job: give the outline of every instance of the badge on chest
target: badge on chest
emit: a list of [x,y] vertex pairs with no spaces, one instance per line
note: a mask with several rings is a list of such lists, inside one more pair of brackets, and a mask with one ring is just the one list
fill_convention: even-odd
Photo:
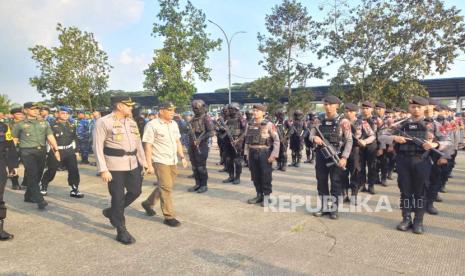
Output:
[[407,127],[411,130],[415,130],[418,129],[418,125],[414,124],[412,124]]

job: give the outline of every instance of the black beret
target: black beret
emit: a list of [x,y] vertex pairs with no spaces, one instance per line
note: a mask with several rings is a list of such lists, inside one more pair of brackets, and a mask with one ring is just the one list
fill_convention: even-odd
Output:
[[431,98],[428,98],[429,105],[438,105],[439,103],[439,101],[435,99]]
[[362,104],[362,107],[365,107],[374,108],[374,104],[368,101],[364,101]]
[[333,95],[330,95],[323,98],[323,102],[325,103],[332,104],[340,104],[342,103],[340,99],[337,97]]
[[159,109],[161,110],[164,109],[175,109],[176,107],[171,101],[167,101],[162,103],[159,105]]
[[24,103],[23,107],[26,108],[39,108],[39,104],[35,102],[27,102],[25,103]]
[[419,104],[417,105],[425,106],[429,104],[429,103],[428,99],[427,99],[423,97],[417,96],[412,97],[409,101],[409,104]]
[[376,107],[386,109],[386,104],[383,102],[377,102],[375,106]]
[[346,109],[350,111],[355,111],[355,112],[359,111],[359,109],[358,105],[357,105],[353,103],[345,103],[344,105],[345,109]]
[[21,107],[15,107],[17,108],[13,108],[10,110],[10,114],[21,113],[23,112]]
[[115,97],[111,97],[111,104],[113,105],[118,103],[122,103],[129,106],[133,106],[135,103],[136,102],[132,101],[131,97],[127,96],[113,96]]
[[253,104],[253,109],[255,109],[260,110],[264,112],[268,109],[267,108],[265,105],[261,104],[255,104],[254,106]]
[[395,113],[393,112],[395,111],[389,108],[387,108],[385,112],[387,114]]

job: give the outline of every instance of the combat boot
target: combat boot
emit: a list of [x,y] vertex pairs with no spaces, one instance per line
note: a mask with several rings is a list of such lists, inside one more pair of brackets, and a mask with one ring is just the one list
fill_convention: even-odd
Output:
[[372,184],[370,184],[368,188],[368,193],[370,193],[372,195],[376,194],[375,193],[374,185]]
[[234,181],[234,177],[233,174],[229,174],[229,177],[226,179],[221,182],[223,183],[230,183]]
[[254,198],[247,200],[247,203],[250,204],[257,204],[263,202],[263,195],[259,194],[256,194],[258,195]]
[[300,168],[300,158],[296,158],[296,161],[294,166],[298,168],[299,166]]
[[323,199],[320,197],[321,206],[319,210],[318,211],[313,213],[313,216],[318,217],[320,217],[327,214],[328,213],[324,211],[325,207],[324,205],[323,207]]
[[419,209],[415,211],[415,216],[413,222],[413,233],[418,234],[423,234],[424,231],[423,224],[424,210],[420,209]]
[[118,227],[117,229],[117,233],[116,240],[126,245],[132,244],[136,242],[135,238],[129,233],[125,227]]
[[432,200],[428,200],[426,206],[426,212],[427,212],[432,215],[436,215],[438,214],[438,210],[434,207],[434,201]]
[[85,195],[81,193],[78,189],[79,188],[73,185],[72,188],[72,190],[70,192],[70,197],[79,198],[83,198],[84,196]]
[[412,227],[411,213],[410,209],[402,209],[402,216],[403,218],[402,222],[397,225],[397,229],[400,231],[406,231]]
[[195,192],[201,187],[200,182],[198,179],[195,179],[196,184],[195,185],[195,186],[188,188],[188,192]]
[[207,191],[208,191],[208,187],[205,185],[203,186],[201,186],[197,191],[197,193],[203,193]]
[[269,203],[270,205],[271,201],[270,196],[268,195],[264,195],[263,198],[262,202],[259,204],[263,207],[268,206]]
[[240,184],[240,175],[238,175],[233,179],[232,184],[236,185]]
[[[150,203],[147,201],[143,201],[141,204],[141,205],[144,209],[146,213],[147,216],[155,216],[156,214],[155,209],[154,211],[151,205],[150,207]],[[104,209],[104,214],[106,217],[110,219],[110,217],[105,215],[105,211]],[[109,212],[108,210],[107,212]],[[113,223],[112,224],[113,226]]]
[[9,240],[14,238],[14,235],[13,235],[9,233],[4,230],[4,220],[2,220],[4,219],[0,220],[0,240],[5,241],[5,240]]

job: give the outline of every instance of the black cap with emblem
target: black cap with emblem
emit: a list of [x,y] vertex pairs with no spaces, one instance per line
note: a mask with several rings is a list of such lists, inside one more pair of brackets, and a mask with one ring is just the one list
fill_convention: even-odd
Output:
[[374,104],[368,101],[364,101],[362,104],[362,107],[374,108]]
[[134,103],[136,102],[132,101],[131,97],[127,96],[113,96],[115,97],[111,97],[111,104],[114,105],[118,103],[122,103],[128,106],[132,106],[136,104]]
[[164,102],[159,105],[159,109],[161,110],[166,109],[175,109],[176,107],[172,102],[168,101],[166,102]]
[[409,101],[409,104],[415,104],[419,105],[424,106],[428,105],[429,103],[428,99],[427,99],[423,97],[417,96],[412,97]]
[[35,108],[39,108],[39,104],[36,102],[28,102],[24,103],[23,107],[29,109]]
[[13,108],[10,110],[10,114],[22,113],[23,112],[21,107],[15,107],[17,108]]
[[375,105],[376,108],[381,108],[386,109],[386,104],[383,102],[377,102]]
[[342,103],[340,99],[337,97],[333,95],[330,95],[323,98],[323,102],[329,104],[340,104]]
[[359,109],[358,105],[357,105],[353,103],[345,103],[344,106],[345,109],[349,111],[351,111],[358,112],[359,110]]

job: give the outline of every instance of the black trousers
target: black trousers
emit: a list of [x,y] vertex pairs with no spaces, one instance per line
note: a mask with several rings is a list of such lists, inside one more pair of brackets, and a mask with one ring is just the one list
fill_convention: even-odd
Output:
[[121,227],[125,225],[124,209],[137,199],[141,193],[142,179],[141,172],[141,168],[139,167],[135,169],[130,171],[110,171],[113,180],[109,182],[108,185],[109,192],[111,196],[111,220],[115,227]]
[[400,197],[401,201],[400,207],[403,209],[419,211],[424,211],[425,205],[425,198],[426,188],[430,178],[431,168],[431,162],[430,158],[424,158],[420,155],[407,155],[409,154],[397,153],[396,159],[398,178],[398,184],[401,195]]
[[[334,165],[329,167],[325,164],[331,163],[325,158],[321,152],[318,148],[316,151],[316,164],[315,164],[317,183],[317,187],[318,195],[323,196],[333,195],[336,199],[341,195],[342,191],[344,175],[344,170],[338,166]],[[328,185],[330,180],[330,186]]]
[[7,210],[4,200],[4,193],[7,180],[7,177],[6,164],[5,160],[0,160],[0,220],[2,220],[6,218],[6,214]]
[[285,164],[287,163],[287,155],[288,145],[288,141],[287,141],[283,143],[282,142],[280,143],[279,154],[277,161],[277,162]]
[[[234,150],[233,146],[230,144],[225,144],[224,152],[226,169],[229,174],[230,177],[239,178],[242,172],[242,162],[243,158],[241,154],[241,150],[237,150],[237,154]],[[250,156],[249,159],[250,161]]]
[[25,168],[24,179],[25,179],[27,188],[24,196],[25,200],[31,202],[38,203],[43,201],[43,197],[40,192],[39,182],[41,180],[45,165],[46,157],[46,151],[44,147],[40,149],[32,148],[21,148],[20,151],[22,161]]
[[80,182],[80,178],[76,156],[74,149],[67,149],[65,150],[60,150],[61,163],[57,160],[52,152],[49,153],[47,159],[47,169],[43,175],[41,182],[43,187],[47,187],[49,183],[53,180],[60,165],[62,165],[67,169],[68,173],[68,185],[78,187]]
[[257,149],[249,148],[249,169],[251,173],[251,177],[258,195],[270,195],[272,192],[272,164],[267,161],[271,153],[270,149],[266,148],[261,149]]
[[429,185],[427,185],[426,197],[428,201],[434,201],[436,198],[440,190],[447,178],[447,165],[443,165],[441,166],[437,165],[437,159],[433,164],[431,168],[431,171],[429,181]]
[[291,136],[289,144],[291,151],[292,156],[293,160],[295,158],[299,160],[302,158],[303,142],[301,138],[299,137],[297,137]]
[[353,189],[356,194],[360,186],[360,147],[356,146],[354,146],[350,155],[347,161],[347,168],[344,172],[344,178],[343,185],[344,189]]
[[208,157],[209,152],[208,143],[205,141],[200,144],[198,149],[193,145],[189,146],[188,151],[189,156],[195,181],[196,181],[196,185],[201,186],[207,186],[208,177],[208,173],[206,165],[206,161]]
[[377,168],[376,143],[369,144],[365,147],[360,149],[360,159],[361,169],[360,173],[361,185],[367,183],[371,186],[375,184],[378,180]]

